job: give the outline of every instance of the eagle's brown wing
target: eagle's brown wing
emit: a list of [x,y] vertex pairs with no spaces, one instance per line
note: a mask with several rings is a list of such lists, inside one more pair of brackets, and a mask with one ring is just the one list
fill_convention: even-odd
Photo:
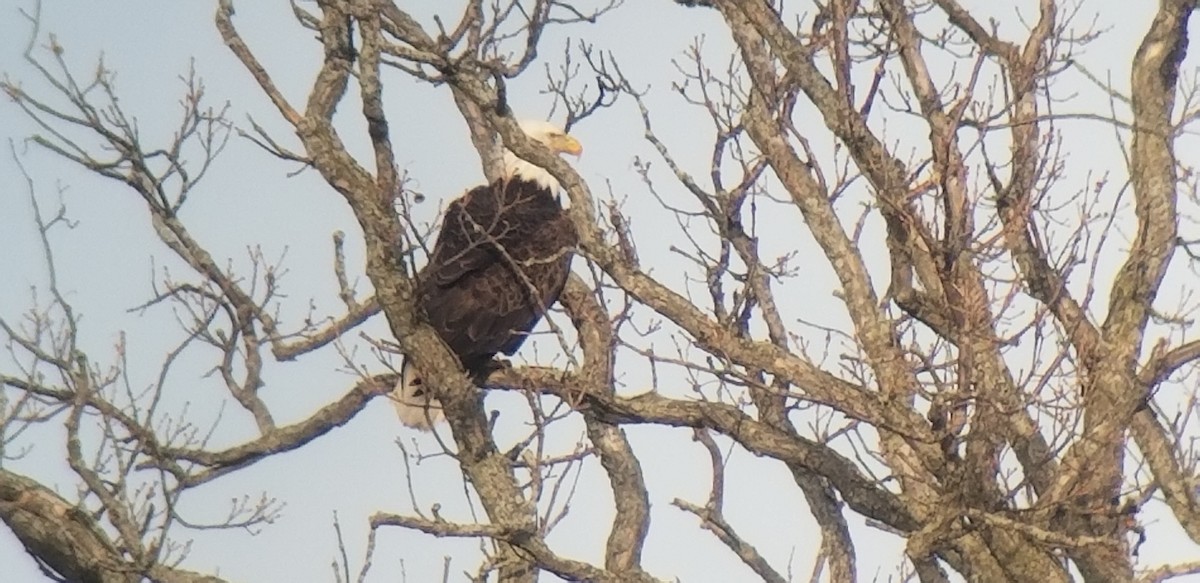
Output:
[[449,204],[432,254],[426,267],[421,273],[420,286],[450,287],[466,275],[484,268],[496,261],[496,255],[492,249],[483,243],[487,238],[486,231],[493,230],[498,219],[498,206],[495,195],[490,186],[481,186],[473,189]]

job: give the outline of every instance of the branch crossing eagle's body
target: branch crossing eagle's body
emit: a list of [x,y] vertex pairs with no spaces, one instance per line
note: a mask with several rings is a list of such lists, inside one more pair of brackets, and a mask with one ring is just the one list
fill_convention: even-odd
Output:
[[[416,279],[416,297],[419,310],[473,378],[485,372],[496,353],[514,354],[559,295],[567,278],[578,237],[558,198],[559,183],[544,170],[505,151],[505,175],[488,185],[475,187],[449,205],[431,257]],[[442,416],[440,405],[406,360],[393,398],[402,423],[427,430]],[[580,143],[546,122],[523,122],[520,127],[531,137],[558,153],[581,154]]]

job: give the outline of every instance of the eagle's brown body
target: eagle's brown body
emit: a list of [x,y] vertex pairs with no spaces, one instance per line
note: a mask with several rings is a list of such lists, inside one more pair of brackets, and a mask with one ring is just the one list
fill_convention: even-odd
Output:
[[450,204],[428,265],[417,276],[417,302],[425,317],[469,373],[479,372],[498,353],[512,355],[522,345],[531,329],[558,298],[568,275],[578,236],[553,192],[535,183],[516,177],[474,188]]
[[[475,188],[449,204],[431,258],[416,277],[417,308],[473,378],[482,375],[495,354],[513,355],[559,295],[569,273],[577,235],[558,198],[559,184],[547,171],[505,151],[503,178]],[[400,420],[407,425],[429,430],[442,414],[436,391],[424,384],[406,358],[393,397]],[[574,138],[549,123],[521,122],[523,132],[556,154],[580,155],[582,147]]]

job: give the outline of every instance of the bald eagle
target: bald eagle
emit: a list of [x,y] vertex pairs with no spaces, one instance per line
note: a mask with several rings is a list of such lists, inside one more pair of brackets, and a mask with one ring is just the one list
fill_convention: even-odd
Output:
[[[476,187],[448,205],[429,263],[416,275],[416,300],[421,313],[473,379],[484,374],[496,353],[514,354],[559,295],[567,279],[578,235],[559,201],[559,183],[548,172],[504,150],[504,174],[493,183]],[[406,425],[428,430],[442,415],[440,405],[405,358],[393,397],[401,421]],[[528,120],[520,124],[522,131],[557,154],[579,155],[583,151],[579,142],[551,123]]]

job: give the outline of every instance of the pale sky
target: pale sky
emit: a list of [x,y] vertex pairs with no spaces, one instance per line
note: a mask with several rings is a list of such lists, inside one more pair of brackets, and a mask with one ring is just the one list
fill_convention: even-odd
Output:
[[[28,196],[6,144],[11,139],[33,179],[43,213],[58,206],[58,188],[76,227],[53,235],[61,287],[82,317],[80,344],[102,367],[112,361],[119,331],[128,339],[131,383],[141,388],[154,380],[161,359],[183,336],[165,307],[140,315],[127,310],[149,299],[154,265],[184,268],[156,238],[138,196],[21,141],[37,129],[7,99],[0,107],[0,249],[0,316],[13,320],[32,303],[30,288],[45,285]],[[234,498],[274,497],[281,509],[279,520],[250,532],[245,530],[189,530],[177,525],[173,538],[194,543],[183,566],[236,581],[333,581],[330,563],[338,556],[332,519],[339,515],[353,574],[361,564],[371,512],[411,512],[398,439],[412,450],[435,451],[434,438],[399,426],[389,403],[379,398],[353,421],[306,446],[205,484],[185,497],[180,510],[191,523],[220,522]],[[137,118],[146,144],[165,144],[177,118],[183,86],[179,79],[193,59],[213,107],[230,102],[230,118],[245,127],[248,114],[289,147],[300,149],[292,133],[221,41],[212,23],[213,3],[132,1],[116,3],[45,3],[40,43],[55,33],[75,74],[85,76],[100,55],[117,76],[121,105]],[[236,136],[183,212],[182,219],[217,260],[246,268],[248,248],[258,246],[268,259],[285,255],[281,317],[294,323],[305,316],[310,298],[319,315],[341,313],[332,272],[331,233],[346,230],[351,271],[362,297],[368,295],[356,225],[345,203],[312,171],[288,178],[297,165],[279,162]],[[681,164],[696,177],[706,177],[712,131],[703,111],[685,105],[670,85],[680,79],[674,63],[699,36],[714,68],[724,67],[732,45],[715,12],[684,9],[664,1],[628,3],[595,26],[551,30],[540,53],[552,60],[568,38],[585,38],[613,54],[633,83],[645,88],[655,127]],[[627,431],[643,464],[654,513],[643,565],[654,576],[691,582],[752,580],[754,575],[691,516],[670,505],[676,497],[703,505],[711,482],[707,454],[687,430],[628,426]],[[624,200],[643,263],[678,290],[688,289],[682,275],[695,272],[668,249],[681,236],[674,218],[650,196],[634,169],[634,159],[652,160],[659,195],[682,208],[696,207],[643,137],[633,100],[627,100],[573,130],[587,151],[575,165],[597,198]],[[434,221],[440,203],[481,181],[480,165],[446,87],[420,86],[392,72],[384,81],[396,160],[429,199],[415,211],[419,220]],[[799,492],[782,464],[765,462],[734,448],[726,470],[727,518],[778,570],[807,581],[816,552],[815,527]],[[319,62],[320,45],[292,20],[286,3],[239,2],[234,22],[287,96],[301,104]],[[794,249],[811,260],[803,285],[789,290],[788,315],[827,326],[845,326],[845,313],[832,293],[836,281],[793,208],[782,207],[761,217],[760,232],[788,235],[765,239],[764,257]],[[439,579],[445,555],[453,556],[451,581],[477,566],[480,545],[477,541],[441,539],[390,528],[380,531],[369,581],[430,581]],[[262,393],[281,424],[301,418],[340,395],[353,383],[332,347],[294,362],[270,366]],[[213,442],[229,445],[252,435],[253,423],[206,373],[214,355],[200,349],[171,374],[173,413],[183,409],[201,426],[224,414]],[[585,463],[569,517],[550,537],[551,546],[564,556],[599,564],[612,513],[605,477],[595,459]],[[1086,3],[1079,21],[1112,30],[1079,57],[1094,72],[1111,75],[1115,87],[1127,88],[1129,59],[1149,20],[1150,8],[1115,1]],[[17,443],[32,448],[23,458],[3,463],[73,496],[75,479],[65,466],[61,419],[29,432]],[[413,483],[423,510],[438,502],[447,519],[471,521],[456,467],[444,455],[414,466]],[[0,5],[0,71],[35,95],[54,98],[20,57],[30,28],[15,12],[32,4],[18,0]],[[856,535],[860,579],[890,581],[903,558],[901,540],[863,525],[862,517],[846,513]],[[1066,121],[1060,128],[1079,153],[1096,157],[1090,169],[1123,169],[1110,126]],[[1141,566],[1200,555],[1200,551],[1166,520],[1149,524],[1153,544],[1142,548]],[[551,110],[541,63],[509,87],[511,105],[521,117],[545,117]],[[0,565],[7,581],[40,581],[40,573],[9,531],[0,527]],[[508,444],[523,435],[516,394],[490,395],[488,405],[504,411],[497,439]],[[356,103],[348,98],[339,112],[339,128],[356,156],[369,151]],[[888,115],[884,132],[890,143],[917,144],[928,134],[915,120]],[[646,366],[627,354],[617,365],[630,395],[649,389]],[[1107,113],[1107,104],[1082,85],[1073,109]],[[565,451],[582,437],[578,418],[563,424],[555,441]],[[990,7],[1015,39],[1024,30],[1011,11]],[[521,352],[530,361],[553,362],[550,342]],[[878,245],[866,253],[877,278],[886,272],[886,257]],[[831,151],[823,122],[812,118],[816,151]],[[658,388],[671,396],[686,396],[688,388],[678,376]],[[389,337],[382,316],[362,328],[375,336]],[[427,24],[430,7],[451,4],[422,2],[414,9]],[[1033,20],[1035,3],[1025,1],[1020,15]],[[1163,291],[1176,295],[1185,282],[1176,280]],[[661,351],[672,345],[665,334],[655,341]],[[457,4],[441,13],[455,21]]]

